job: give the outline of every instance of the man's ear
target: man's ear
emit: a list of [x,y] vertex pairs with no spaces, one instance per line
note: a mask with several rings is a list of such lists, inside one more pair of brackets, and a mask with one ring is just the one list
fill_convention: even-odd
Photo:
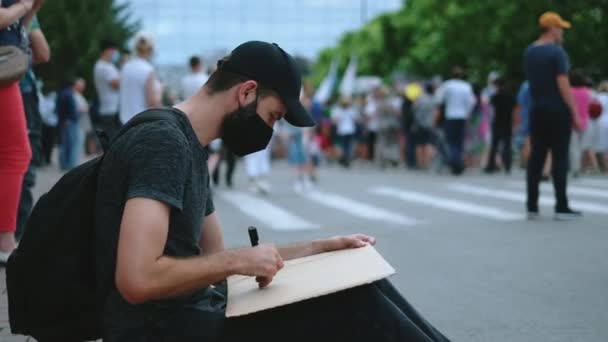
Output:
[[237,95],[239,103],[242,105],[250,103],[255,100],[258,88],[257,82],[253,80],[249,80],[240,84]]

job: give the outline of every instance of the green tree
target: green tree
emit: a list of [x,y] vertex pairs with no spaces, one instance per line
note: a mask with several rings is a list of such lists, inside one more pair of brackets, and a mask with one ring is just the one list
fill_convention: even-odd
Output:
[[101,41],[109,39],[124,47],[127,42],[139,28],[139,23],[130,19],[129,4],[116,4],[114,0],[97,0],[93,1],[71,0],[53,0],[46,1],[38,15],[41,27],[49,43],[51,51],[51,62],[36,69],[36,74],[44,81],[46,89],[57,89],[64,78],[69,77],[81,77],[87,80],[87,94],[94,94],[92,72],[95,61],[99,58]]
[[573,28],[567,32],[565,45],[571,56],[573,66],[585,70],[596,78],[608,76],[608,27],[608,0],[514,0],[510,1],[486,0],[407,0],[401,10],[375,18],[359,30],[345,34],[335,47],[322,51],[313,71],[313,80],[317,82],[322,78],[333,58],[338,58],[343,68],[347,62],[344,57],[356,52],[360,57],[360,73],[370,73],[386,77],[393,71],[404,71],[411,75],[428,76],[439,74],[446,75],[453,65],[460,65],[468,69],[470,78],[481,82],[491,70],[497,70],[515,79],[523,79],[522,57],[524,50],[540,33],[537,23],[538,17],[547,10],[557,11],[573,23]]

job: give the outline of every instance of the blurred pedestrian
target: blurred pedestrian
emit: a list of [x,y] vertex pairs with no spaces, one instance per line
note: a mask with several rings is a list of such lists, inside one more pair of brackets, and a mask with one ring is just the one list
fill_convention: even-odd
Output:
[[521,140],[521,146],[519,158],[520,158],[520,164],[523,168],[527,167],[530,151],[529,122],[529,118],[532,102],[529,87],[529,83],[526,81],[521,84],[516,99],[516,106],[513,115],[518,123],[517,134]]
[[256,194],[269,194],[271,190],[271,186],[267,180],[271,171],[271,143],[264,149],[259,151],[245,156],[245,167],[247,176],[249,180],[249,190]]
[[154,43],[151,37],[141,34],[135,39],[136,56],[128,60],[121,70],[120,99],[120,122],[124,124],[137,114],[149,108],[161,106],[162,94],[162,86],[150,61],[154,52]]
[[495,79],[496,92],[491,97],[490,102],[493,108],[494,117],[492,121],[492,135],[490,152],[488,158],[487,165],[484,171],[487,173],[492,173],[498,170],[496,163],[496,155],[498,150],[498,146],[502,144],[501,160],[506,173],[510,173],[511,169],[512,150],[511,141],[513,129],[513,114],[516,104],[516,99],[508,87],[506,81],[502,78]]
[[300,193],[304,191],[312,188],[312,183],[310,179],[307,167],[308,165],[308,157],[304,145],[304,132],[301,128],[286,124],[281,124],[280,128],[283,138],[287,145],[288,163],[294,170],[294,179],[293,188],[296,193]]
[[542,33],[539,39],[530,45],[525,51],[524,66],[526,77],[529,82],[533,105],[530,124],[531,132],[531,156],[527,171],[527,210],[529,219],[536,219],[539,215],[538,203],[539,191],[539,182],[541,178],[543,165],[549,149],[553,158],[552,172],[556,198],[555,219],[560,220],[581,217],[583,213],[570,209],[566,190],[567,184],[568,154],[571,131],[573,125],[579,132],[581,128],[580,116],[574,101],[568,76],[570,65],[568,55],[561,45],[563,40],[564,29],[570,28],[572,24],[562,19],[556,12],[546,12],[540,17],[539,22]]
[[416,152],[418,145],[417,135],[414,131],[416,130],[414,113],[413,108],[413,103],[422,95],[423,91],[418,83],[411,83],[404,88],[401,105],[401,112],[402,132],[405,139],[404,159],[408,168],[413,169],[420,165],[417,162],[417,154]]
[[570,76],[570,82],[572,86],[572,92],[575,104],[577,107],[580,124],[579,130],[573,128],[571,134],[569,162],[570,160],[570,171],[575,178],[581,174],[583,158],[586,158],[589,162],[593,171],[599,171],[598,163],[594,153],[591,148],[592,131],[588,128],[590,127],[589,116],[589,107],[592,97],[592,89],[587,84],[584,76],[580,70],[574,70]]
[[[23,101],[18,80],[0,87],[0,101],[2,108],[2,115],[0,115],[0,190],[0,241],[0,265],[5,264],[12,250],[16,248],[15,233],[17,225],[17,215],[24,176],[28,168],[32,155],[27,132],[26,115],[24,110]],[[24,0],[1,0],[0,5],[0,47],[11,46],[17,47],[24,51],[29,51],[29,40],[26,31],[32,21],[33,17],[42,5],[42,1]]]
[[120,98],[120,73],[116,65],[120,59],[120,55],[117,44],[111,41],[107,40],[102,42],[101,47],[101,53],[99,58],[95,64],[93,74],[95,87],[97,94],[98,107],[93,116],[93,120],[97,127],[105,132],[111,140],[120,128],[120,123],[118,118]]
[[375,161],[376,153],[375,153],[377,137],[379,114],[380,108],[380,104],[383,100],[383,96],[382,91],[380,87],[377,87],[369,96],[366,102],[366,106],[364,110],[365,118],[365,124],[366,132],[367,152],[368,160],[372,162]]
[[434,117],[437,109],[434,97],[434,88],[432,84],[425,84],[423,93],[414,101],[412,110],[413,112],[413,134],[417,145],[415,150],[417,162],[416,163],[417,167],[421,169],[427,169],[429,168],[434,157],[433,138],[433,134],[432,130]]
[[36,168],[42,164],[41,147],[42,124],[39,106],[39,94],[38,83],[33,68],[34,65],[46,63],[50,60],[50,49],[48,43],[44,34],[40,27],[37,16],[35,14],[27,30],[31,53],[31,64],[26,74],[20,83],[20,88],[22,96],[28,132],[28,136],[32,154],[32,159],[23,180],[22,189],[18,210],[16,236],[18,242],[21,238],[34,203],[32,190],[36,183]]
[[341,150],[341,157],[339,163],[344,167],[349,168],[351,162],[353,150],[353,144],[356,131],[356,122],[358,119],[358,113],[350,98],[342,97],[339,102],[339,104],[332,109],[331,118],[336,126],[336,130],[337,136]]
[[214,186],[219,186],[220,182],[220,179],[222,163],[225,162],[226,164],[225,181],[227,188],[232,188],[233,184],[233,178],[237,160],[237,156],[220,140],[218,145],[217,139],[210,143],[210,148],[214,150],[219,147],[219,157],[216,163],[213,168],[209,167],[213,182]]
[[464,161],[464,144],[466,123],[476,103],[476,98],[471,84],[464,80],[465,76],[464,71],[461,67],[454,67],[452,71],[452,78],[442,84],[436,94],[436,101],[445,107],[443,124],[446,140],[449,146],[451,172],[456,175],[462,174],[465,168]]
[[380,91],[381,96],[377,98],[376,107],[376,118],[377,122],[376,126],[377,138],[375,155],[378,163],[382,169],[388,165],[397,167],[401,159],[401,147],[399,143],[401,135],[400,112],[400,106],[396,106],[392,99],[388,88],[382,87]]
[[40,112],[42,120],[41,149],[42,166],[46,166],[51,164],[51,158],[57,137],[58,123],[58,119],[55,108],[56,106],[56,92],[52,92],[47,95],[40,96]]
[[56,109],[59,120],[60,149],[59,154],[60,169],[63,171],[68,171],[77,165],[80,155],[81,128],[80,127],[80,114],[76,98],[76,94],[78,86],[76,80],[69,77],[62,82],[62,86],[57,96],[56,105]]
[[[318,127],[321,121],[321,117],[314,123],[318,126],[312,127],[307,127],[303,128],[303,138],[304,152],[307,158],[306,165],[306,172],[307,178],[312,182],[316,182],[318,178],[316,170],[319,162],[321,151],[317,137]],[[300,100],[304,107],[312,117],[316,116],[312,113],[318,109],[313,109],[315,106],[314,93],[314,89],[311,82],[304,82],[303,89]]]
[[190,73],[183,77],[181,81],[181,98],[186,99],[192,96],[198,92],[203,85],[208,81],[209,75],[204,71],[204,67],[200,57],[196,56],[192,56],[189,61]]
[[598,131],[598,135],[596,143],[594,147],[595,152],[602,155],[602,161],[604,172],[608,172],[608,80],[600,83],[598,90],[597,99],[602,108],[602,112],[597,120]]

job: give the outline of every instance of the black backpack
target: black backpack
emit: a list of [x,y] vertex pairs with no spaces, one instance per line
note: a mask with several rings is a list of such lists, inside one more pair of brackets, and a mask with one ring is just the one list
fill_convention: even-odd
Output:
[[[32,336],[40,342],[53,341],[67,342],[93,340],[101,337],[101,310],[99,300],[105,296],[96,291],[97,284],[95,272],[94,237],[94,210],[98,173],[103,160],[101,156],[77,167],[66,174],[45,194],[38,200],[27,223],[26,229],[18,248],[11,255],[6,266],[6,278],[8,297],[10,326],[12,333]],[[139,114],[125,125],[114,140],[130,128],[146,122],[161,120],[178,121],[176,114],[170,110],[156,109]]]

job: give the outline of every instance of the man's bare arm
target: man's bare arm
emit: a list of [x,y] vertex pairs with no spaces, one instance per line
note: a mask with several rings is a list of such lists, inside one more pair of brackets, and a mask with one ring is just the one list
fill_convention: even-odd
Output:
[[151,72],[146,81],[145,86],[146,100],[148,108],[156,107],[161,105],[161,95],[157,88],[157,81],[155,73]]
[[224,242],[220,224],[219,222],[219,218],[215,212],[204,218],[203,223],[201,229],[201,238],[199,242],[199,245],[205,255],[217,253],[225,250]]
[[575,104],[569,79],[567,74],[561,74],[557,76],[557,84],[561,95],[564,101],[567,105],[572,115],[574,127],[578,130],[580,130],[581,124],[579,114]]
[[234,274],[239,274],[272,278],[283,265],[279,254],[273,246],[267,245],[232,251],[225,251],[205,256],[179,259],[162,255],[168,235],[170,208],[167,204],[154,200],[142,198],[134,198],[127,201],[123,215],[119,237],[115,281],[118,290],[128,303],[139,304],[150,300],[168,298],[192,292],[223,280]]
[[354,234],[356,235],[332,237],[328,239],[316,240],[310,242],[300,243],[277,248],[283,260],[290,260],[317,254],[339,250],[353,248],[357,248],[365,246],[369,244],[374,245],[375,243],[375,238],[361,234]]

